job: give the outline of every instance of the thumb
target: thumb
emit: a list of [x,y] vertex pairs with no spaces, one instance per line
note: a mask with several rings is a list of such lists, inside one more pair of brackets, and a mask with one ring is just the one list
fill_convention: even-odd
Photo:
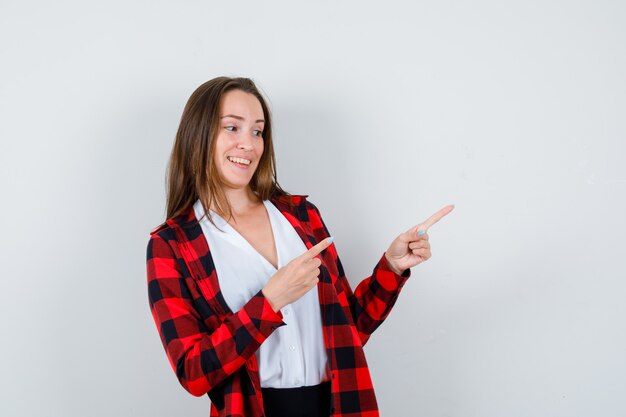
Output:
[[408,243],[414,241],[420,236],[421,236],[426,232],[426,228],[424,227],[422,223],[421,223],[417,225],[413,227],[412,227],[405,232],[400,235],[400,238],[403,242]]

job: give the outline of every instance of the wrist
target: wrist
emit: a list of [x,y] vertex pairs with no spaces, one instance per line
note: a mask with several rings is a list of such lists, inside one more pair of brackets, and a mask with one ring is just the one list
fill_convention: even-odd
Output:
[[268,293],[265,287],[261,291],[264,296],[270,305],[274,312],[278,312],[280,309],[280,308],[277,303],[276,304]]
[[398,269],[395,265],[389,258],[387,254],[387,252],[385,252],[385,258],[389,268],[391,270],[398,275],[400,275],[405,271],[403,270],[398,270]]

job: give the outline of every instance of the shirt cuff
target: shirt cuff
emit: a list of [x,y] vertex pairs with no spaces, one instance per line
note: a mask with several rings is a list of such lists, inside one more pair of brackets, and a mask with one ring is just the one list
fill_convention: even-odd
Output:
[[275,312],[261,290],[243,307],[247,310],[253,324],[266,338],[279,327],[287,324],[282,320],[283,316],[280,311]]
[[280,309],[276,313],[272,307],[268,300],[263,293],[261,289],[257,294],[257,295],[263,298],[263,315],[262,319],[270,321],[278,324],[273,327],[274,329],[278,327],[287,324],[283,320],[283,315]]

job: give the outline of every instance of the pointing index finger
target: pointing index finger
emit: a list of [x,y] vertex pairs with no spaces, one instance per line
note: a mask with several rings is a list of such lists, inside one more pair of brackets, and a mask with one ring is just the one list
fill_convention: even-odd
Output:
[[326,238],[309,249],[308,251],[301,255],[305,260],[309,260],[314,258],[331,244],[334,238],[332,237],[333,236]]
[[440,220],[446,215],[450,213],[454,208],[454,205],[448,205],[437,212],[430,217],[424,222],[421,224],[423,225],[419,227],[420,230],[424,230],[429,228]]

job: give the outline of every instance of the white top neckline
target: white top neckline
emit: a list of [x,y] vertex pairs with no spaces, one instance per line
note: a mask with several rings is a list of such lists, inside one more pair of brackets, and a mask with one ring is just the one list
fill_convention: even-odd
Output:
[[[228,229],[234,238],[239,240],[241,244],[248,247],[250,251],[257,255],[264,262],[275,271],[279,269],[283,266],[281,260],[280,252],[278,249],[276,241],[276,235],[275,231],[277,227],[275,224],[275,218],[270,214],[270,210],[279,210],[268,200],[263,200],[263,203],[270,221],[272,234],[274,237],[274,244],[277,254],[277,268],[259,252],[254,247],[246,238],[233,227],[222,217],[213,210],[209,210],[214,220],[218,218],[220,222],[219,227]],[[278,213],[282,215],[279,211]]]

